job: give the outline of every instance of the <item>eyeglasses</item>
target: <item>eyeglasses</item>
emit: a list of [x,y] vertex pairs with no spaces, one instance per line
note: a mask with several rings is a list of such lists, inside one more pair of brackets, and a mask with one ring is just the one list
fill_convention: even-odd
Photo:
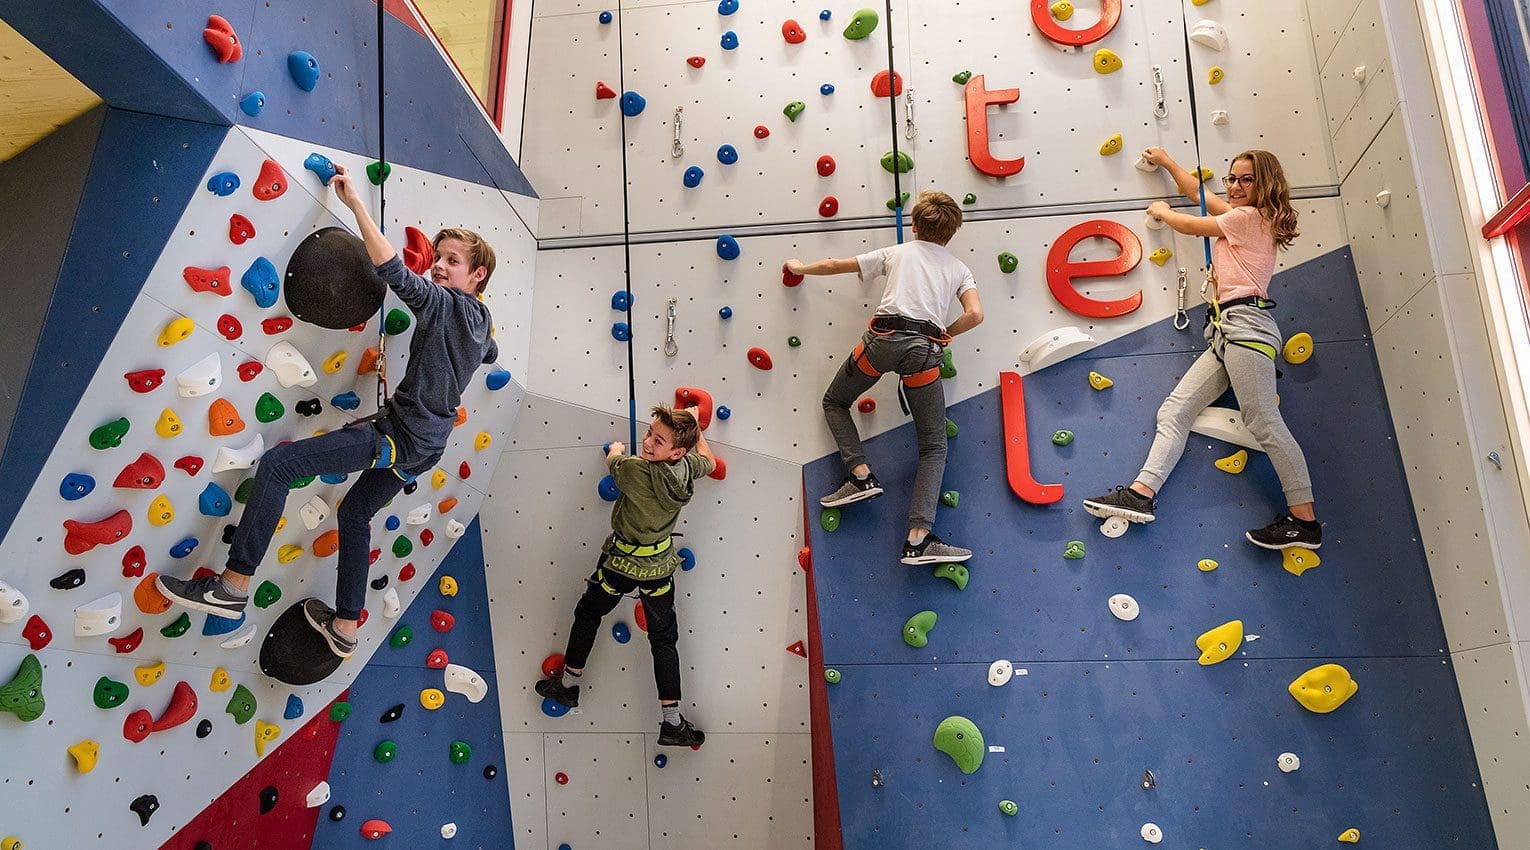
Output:
[[1225,185],[1231,186],[1240,184],[1247,187],[1252,187],[1255,182],[1255,176],[1251,174],[1249,175],[1227,175],[1222,178]]

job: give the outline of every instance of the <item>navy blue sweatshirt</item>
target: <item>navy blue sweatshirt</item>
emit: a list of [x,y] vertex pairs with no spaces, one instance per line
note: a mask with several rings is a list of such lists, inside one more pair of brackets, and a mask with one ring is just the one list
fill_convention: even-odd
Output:
[[440,459],[452,431],[461,396],[480,364],[494,363],[498,356],[497,345],[491,336],[492,318],[486,306],[473,295],[438,285],[408,270],[397,255],[375,270],[413,313],[416,321],[404,377],[393,390],[385,423],[399,448],[399,468],[414,476],[429,470]]

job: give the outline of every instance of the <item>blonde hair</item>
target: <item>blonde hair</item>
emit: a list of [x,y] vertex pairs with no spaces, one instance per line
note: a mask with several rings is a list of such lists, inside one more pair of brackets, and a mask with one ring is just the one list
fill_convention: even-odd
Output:
[[962,209],[947,193],[935,190],[926,190],[920,192],[910,215],[916,229],[918,239],[942,245],[947,244],[961,226],[963,221]]
[[1283,249],[1288,247],[1300,234],[1297,225],[1297,213],[1291,205],[1290,190],[1281,164],[1274,154],[1266,150],[1254,149],[1239,153],[1232,162],[1247,161],[1252,165],[1255,180],[1250,192],[1250,202],[1269,223],[1277,246]]
[[700,432],[699,424],[694,416],[686,410],[678,409],[663,405],[655,405],[651,411],[653,418],[670,429],[673,435],[673,447],[688,451],[697,445]]
[[485,290],[496,265],[496,258],[492,247],[476,232],[460,228],[445,228],[438,232],[432,243],[432,249],[438,252],[441,242],[447,239],[454,239],[462,242],[467,246],[471,265],[470,272],[482,267],[486,269],[487,273],[476,289],[476,293],[481,295]]

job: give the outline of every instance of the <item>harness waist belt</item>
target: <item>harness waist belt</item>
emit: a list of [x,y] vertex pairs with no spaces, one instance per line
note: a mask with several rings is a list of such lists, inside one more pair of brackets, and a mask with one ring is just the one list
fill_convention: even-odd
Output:
[[667,551],[672,545],[672,539],[668,537],[658,543],[649,545],[639,545],[630,543],[624,540],[619,536],[613,534],[613,547],[619,552],[625,555],[635,557],[649,557],[661,554]]
[[943,339],[947,337],[946,330],[937,324],[929,321],[916,319],[900,315],[875,315],[871,321],[870,326],[873,331],[908,331],[913,332],[936,339]]
[[1277,306],[1275,301],[1257,296],[1246,296],[1224,302],[1217,304],[1222,311],[1233,307],[1246,305],[1253,306],[1259,309],[1271,309]]

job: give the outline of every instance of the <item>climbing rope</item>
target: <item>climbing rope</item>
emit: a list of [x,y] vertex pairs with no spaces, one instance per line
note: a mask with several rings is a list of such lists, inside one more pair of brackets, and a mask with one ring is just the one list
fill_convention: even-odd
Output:
[[[626,306],[626,320],[629,328],[634,326],[632,313],[631,230],[626,124],[625,113],[619,122],[623,192],[623,243],[625,288],[629,295]],[[629,452],[637,453],[636,395],[634,341],[629,337],[627,345],[629,427]],[[616,4],[618,43],[619,86],[622,92],[626,92],[625,81],[624,34],[622,22],[622,6],[619,0]]]
[[[378,226],[384,233],[386,228],[385,209],[385,188],[388,169],[385,151],[385,93],[384,80],[385,57],[384,48],[386,11],[384,0],[377,0],[377,106],[379,147],[378,160]],[[386,373],[387,356],[386,349],[386,298],[379,308],[379,334],[378,355],[376,363],[377,379],[376,398],[378,412],[382,411],[389,397],[388,383]]]
[[[1185,55],[1185,68],[1196,160],[1196,169],[1195,174],[1199,188],[1200,212],[1202,216],[1207,216],[1206,189],[1203,173],[1195,79],[1193,71],[1188,22],[1188,17],[1182,17],[1183,39]],[[1211,237],[1202,237],[1206,270],[1206,278],[1201,285],[1201,293],[1204,300],[1209,288],[1213,302],[1215,295],[1213,283],[1215,279],[1212,263]]]
[[902,200],[899,149],[898,145],[899,129],[896,109],[897,99],[896,92],[897,88],[892,33],[892,0],[885,0],[885,19],[887,38],[887,47],[888,93],[890,120],[890,134],[892,142],[892,170],[894,182],[894,203],[896,238],[899,244],[904,243],[903,226],[904,209]]

